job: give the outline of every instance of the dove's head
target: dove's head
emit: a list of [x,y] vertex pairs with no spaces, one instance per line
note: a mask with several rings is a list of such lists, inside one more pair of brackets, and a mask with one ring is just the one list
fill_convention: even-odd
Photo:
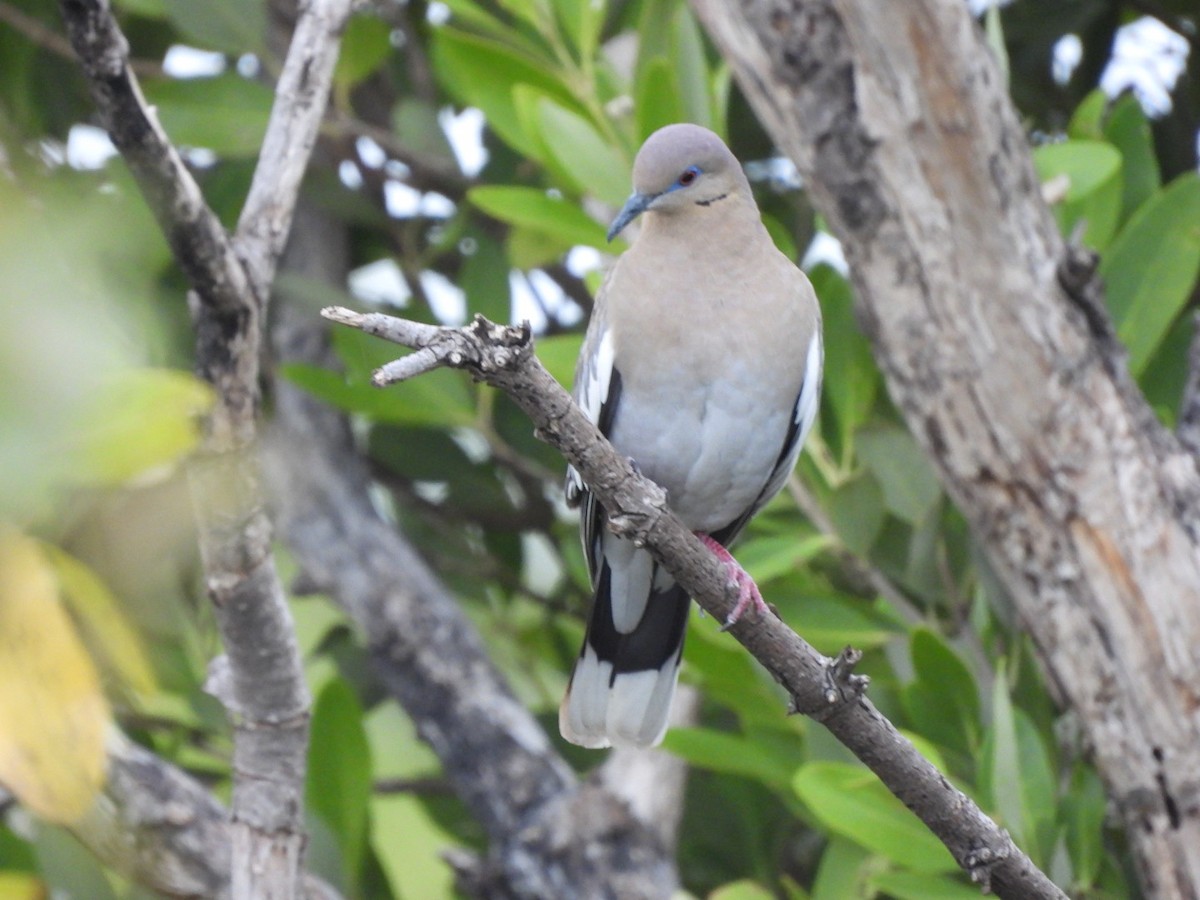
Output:
[[636,157],[633,170],[634,191],[610,226],[608,237],[610,241],[637,216],[646,211],[668,214],[685,212],[697,208],[711,208],[731,198],[750,196],[749,184],[737,159],[719,137],[708,129],[692,124],[672,124],[657,130],[647,138]]

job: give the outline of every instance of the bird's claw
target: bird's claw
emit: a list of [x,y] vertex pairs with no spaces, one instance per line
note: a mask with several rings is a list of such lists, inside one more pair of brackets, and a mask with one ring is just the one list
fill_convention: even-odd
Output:
[[697,536],[717,558],[725,569],[731,584],[738,592],[738,598],[720,630],[726,631],[739,621],[743,614],[752,607],[760,615],[771,612],[753,579],[720,542],[705,533],[697,532]]

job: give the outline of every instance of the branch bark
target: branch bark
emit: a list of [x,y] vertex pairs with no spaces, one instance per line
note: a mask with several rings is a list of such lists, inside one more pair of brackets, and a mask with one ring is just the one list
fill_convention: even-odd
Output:
[[[188,900],[230,900],[231,831],[228,810],[213,798],[209,791],[186,773],[132,742],[114,729],[108,744],[108,775],[103,792],[91,811],[70,830],[97,858],[138,883],[166,896]],[[307,874],[302,895],[308,900],[336,900],[340,896],[327,883]]]
[[[459,329],[431,326],[379,314],[361,314],[335,307],[322,311],[327,318],[418,350],[413,356],[435,357],[440,364],[460,368],[509,394],[535,424],[537,434],[561,452],[573,464],[609,513],[609,528],[644,545],[716,621],[726,621],[736,601],[736,590],[729,585],[721,564],[667,507],[665,492],[636,472],[629,460],[618,454],[535,357],[528,327],[501,327],[477,317],[472,325]],[[860,655],[848,648],[834,660],[821,655],[779,619],[744,616],[729,630],[790,693],[790,712],[805,713],[821,723],[881,778],[885,785],[926,823],[975,881],[1006,899],[1066,898],[997,825],[923,757],[863,695],[866,679],[851,672]],[[380,387],[393,381],[395,371],[418,374],[429,369],[424,362],[411,366],[389,364],[374,374]]]
[[1097,763],[1128,830],[1144,890],[1153,898],[1200,897],[1200,504],[1200,481],[1195,460],[1155,419],[1132,380],[1107,321],[1098,284],[1069,254],[1042,200],[1026,141],[998,68],[963,3],[951,0],[882,4],[853,0],[756,0],[742,4],[692,0],[692,5],[727,60],[765,127],[798,167],[816,204],[845,247],[860,306],[858,311],[894,399],[1001,573],[1037,646],[1045,669],[1082,720]]
[[304,8],[281,74],[267,134],[236,237],[230,240],[144,100],[129,61],[128,45],[106,0],[61,0],[60,7],[104,124],[130,168],[191,284],[195,311],[197,372],[216,388],[217,402],[207,422],[203,449],[190,474],[206,580],[228,661],[227,676],[215,680],[235,728],[232,811],[232,896],[288,899],[298,895],[304,848],[303,787],[311,704],[285,596],[271,550],[271,526],[263,507],[256,447],[262,326],[270,284],[289,229],[299,187],[329,91],[341,30],[350,12],[350,0],[314,0]]

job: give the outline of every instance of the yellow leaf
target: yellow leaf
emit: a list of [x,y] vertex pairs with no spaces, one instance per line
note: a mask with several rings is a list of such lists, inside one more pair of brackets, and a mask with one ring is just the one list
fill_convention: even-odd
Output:
[[0,872],[0,900],[43,900],[49,895],[45,886],[42,881],[33,875],[20,872]]
[[0,781],[33,813],[55,823],[71,823],[87,812],[105,779],[105,737],[109,722],[109,710],[94,667],[60,602],[54,574],[38,544],[15,530],[0,526]]
[[156,685],[154,673],[138,634],[129,622],[118,602],[100,578],[85,564],[59,549],[49,545],[41,545],[47,560],[55,572],[64,600],[79,624],[91,650],[100,655],[102,667],[110,677],[115,675],[124,685],[143,695],[152,694]]
[[200,435],[200,418],[212,406],[213,394],[210,387],[189,373],[177,370],[144,368],[128,370],[104,380],[96,388],[88,410],[80,422],[75,446],[69,449],[73,479],[84,484],[119,484],[175,461],[195,447]]

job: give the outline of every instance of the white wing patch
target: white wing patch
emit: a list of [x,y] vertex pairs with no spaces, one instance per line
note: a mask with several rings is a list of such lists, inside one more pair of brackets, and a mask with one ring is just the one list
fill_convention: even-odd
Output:
[[592,424],[598,424],[604,403],[608,396],[614,361],[614,351],[611,331],[605,330],[602,334],[594,357],[586,362],[579,387],[578,402]]
[[816,328],[810,343],[806,359],[805,373],[795,412],[795,421],[798,426],[796,443],[801,448],[813,424],[818,410],[823,367],[823,345],[820,328]]
[[[578,375],[575,394],[578,403],[590,422],[598,424],[610,390],[614,361],[614,350],[611,330],[604,329],[593,356],[583,360]],[[584,489],[582,479],[573,466],[568,466],[566,481],[566,495],[568,503],[576,504]]]

